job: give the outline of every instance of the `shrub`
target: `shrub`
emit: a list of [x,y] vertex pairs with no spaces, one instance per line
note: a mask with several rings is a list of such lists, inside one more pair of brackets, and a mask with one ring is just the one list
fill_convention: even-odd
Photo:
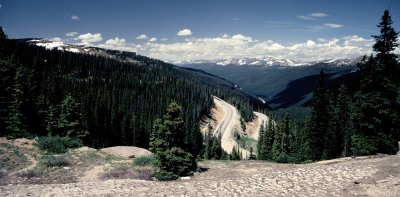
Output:
[[8,175],[6,171],[2,170],[0,170],[0,180],[7,177]]
[[45,137],[39,137],[37,141],[38,147],[43,150],[46,150],[53,153],[65,153],[68,149],[69,148],[74,148],[81,147],[83,142],[79,139],[75,139],[67,137],[51,136],[47,136]]
[[158,166],[153,176],[159,180],[173,180],[179,178],[179,176],[186,176],[190,174],[192,169],[196,169],[197,166],[195,161],[190,153],[186,152],[180,148],[174,147],[165,152],[165,153],[158,156],[159,157],[155,164]]
[[143,156],[136,158],[133,160],[133,164],[137,166],[144,166],[153,165],[155,161],[155,160],[154,156],[150,155],[151,156]]
[[126,166],[119,166],[121,167],[114,168],[103,174],[101,176],[102,179],[131,179],[148,180],[152,180],[152,171],[149,169],[134,170],[132,167]]
[[70,163],[65,157],[57,156],[46,156],[48,157],[44,157],[41,162],[42,162],[43,165],[49,167],[59,167],[66,166],[70,165]]
[[24,177],[29,179],[30,178],[38,176],[38,172],[34,170],[24,170],[24,171],[16,173],[17,176],[20,177]]
[[104,179],[127,179],[132,177],[133,175],[133,174],[132,170],[127,167],[117,167],[119,168],[115,168],[103,174],[102,177]]

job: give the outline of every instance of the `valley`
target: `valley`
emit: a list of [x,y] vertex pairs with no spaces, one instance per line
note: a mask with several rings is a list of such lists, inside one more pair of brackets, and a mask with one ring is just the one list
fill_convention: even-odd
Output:
[[350,76],[357,71],[357,62],[362,58],[346,59],[336,59],[317,62],[303,62],[292,60],[285,60],[270,58],[260,58],[258,59],[247,58],[229,59],[212,62],[204,62],[200,61],[196,62],[179,62],[179,66],[203,70],[209,73],[228,80],[232,82],[247,91],[263,99],[271,106],[277,108],[286,108],[292,106],[296,107],[309,106],[310,96],[313,92],[318,75],[322,69],[327,75],[327,84],[334,89],[338,87],[344,82],[356,89],[357,85],[352,82],[357,80],[357,77],[352,77],[344,81],[339,78],[346,78],[346,76]]

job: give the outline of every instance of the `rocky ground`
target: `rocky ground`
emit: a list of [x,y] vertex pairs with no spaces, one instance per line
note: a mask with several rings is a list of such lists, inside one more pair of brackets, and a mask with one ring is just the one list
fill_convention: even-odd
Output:
[[[381,155],[372,157],[347,158],[332,160],[309,164],[296,165],[292,164],[279,164],[267,162],[249,161],[206,161],[199,163],[204,171],[191,177],[185,177],[177,181],[163,182],[147,180],[139,180],[133,176],[126,179],[73,179],[69,183],[59,184],[12,183],[0,186],[0,196],[400,196],[400,156],[391,156]],[[95,166],[85,165],[86,172],[99,167],[103,163],[97,162]],[[72,173],[71,177],[79,177],[84,175],[77,173]],[[105,172],[100,172],[96,175],[100,177]],[[110,167],[112,162],[103,165]],[[71,172],[64,169],[63,173]],[[126,160],[117,160],[121,163]]]

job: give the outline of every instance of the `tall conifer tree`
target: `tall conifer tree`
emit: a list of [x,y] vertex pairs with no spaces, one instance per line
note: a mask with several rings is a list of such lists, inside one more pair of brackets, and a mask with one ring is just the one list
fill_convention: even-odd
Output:
[[354,155],[362,155],[381,153],[393,153],[397,152],[397,142],[400,136],[400,128],[399,124],[400,118],[400,103],[398,102],[399,92],[399,72],[397,68],[397,55],[393,53],[394,49],[398,46],[397,41],[397,34],[392,26],[392,21],[388,10],[385,11],[378,26],[380,29],[380,35],[374,36],[376,42],[372,48],[377,52],[376,57],[365,58],[358,64],[362,75],[360,90],[357,95],[356,109],[354,114],[355,124],[354,133],[352,139]]

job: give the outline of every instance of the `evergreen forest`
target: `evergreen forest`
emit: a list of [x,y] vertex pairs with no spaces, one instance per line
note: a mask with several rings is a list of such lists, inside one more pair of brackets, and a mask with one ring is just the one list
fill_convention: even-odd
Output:
[[157,60],[138,55],[134,53],[106,50],[113,57],[75,53],[65,51],[51,50],[36,46],[24,40],[8,39],[1,29],[0,34],[0,85],[1,91],[0,102],[0,135],[12,138],[42,136],[56,136],[76,138],[82,139],[85,145],[97,148],[119,145],[132,145],[149,149],[149,138],[155,120],[161,116],[170,103],[175,102],[182,106],[185,136],[184,144],[192,146],[201,136],[198,121],[208,115],[213,105],[213,96],[219,97],[235,105],[241,112],[243,118],[247,121],[253,119],[253,109],[265,110],[269,108],[224,80],[197,70],[182,68]]

